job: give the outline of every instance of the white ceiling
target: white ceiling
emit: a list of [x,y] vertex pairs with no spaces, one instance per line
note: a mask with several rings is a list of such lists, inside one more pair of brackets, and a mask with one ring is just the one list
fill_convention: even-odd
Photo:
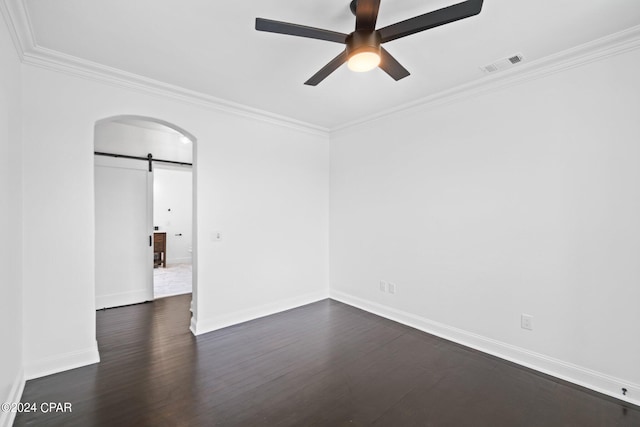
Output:
[[[343,49],[341,44],[254,31],[255,18],[260,17],[290,22],[348,33],[353,30],[355,20],[349,9],[349,0],[254,0],[232,1],[190,0],[120,0],[98,1],[76,0],[24,0],[35,45],[201,93],[330,129],[487,77],[479,67],[515,53],[524,54],[526,64],[640,24],[640,0],[485,0],[483,10],[479,15],[385,44],[385,48],[411,72],[411,76],[396,82],[379,69],[363,74],[350,72],[345,65],[316,87],[304,86],[304,82]],[[382,0],[377,28],[459,2],[454,0]]]

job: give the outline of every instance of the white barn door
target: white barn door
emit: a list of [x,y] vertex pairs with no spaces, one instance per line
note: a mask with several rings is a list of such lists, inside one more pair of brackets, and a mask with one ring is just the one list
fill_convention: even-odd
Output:
[[96,309],[113,307],[153,300],[153,173],[148,171],[148,163],[144,161],[100,156],[95,156],[95,181],[96,277]]

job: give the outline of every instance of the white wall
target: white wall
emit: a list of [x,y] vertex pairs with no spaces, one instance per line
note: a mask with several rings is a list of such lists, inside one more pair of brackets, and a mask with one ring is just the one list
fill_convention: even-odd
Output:
[[[165,130],[153,129],[112,121],[97,124],[95,131],[95,151],[128,155],[142,157],[146,157],[149,152],[154,158],[188,163],[192,163],[192,143],[183,144],[178,133],[168,128]],[[155,125],[152,121],[151,125],[161,127],[161,125]]]
[[[0,359],[0,403],[18,401],[24,384],[22,366],[22,279],[21,275],[22,247],[21,153],[20,148],[21,118],[20,85],[20,63],[4,22],[0,17],[0,233],[2,237],[0,245],[0,333],[1,340]],[[12,414],[0,411],[0,426],[9,425]]]
[[190,167],[167,167],[157,163],[154,168],[154,195],[153,199],[154,217],[154,225],[158,227],[158,232],[166,232],[166,246],[167,264],[191,263],[192,237],[192,172]]
[[[636,50],[552,75],[434,108],[424,107],[335,134],[331,143],[331,289],[334,297],[621,397],[620,387],[629,388],[628,399],[640,403],[640,341],[638,337],[640,289],[640,95],[640,50]],[[520,329],[520,313],[534,315],[534,331]],[[393,281],[398,287],[395,296],[379,291],[379,280]]]
[[[187,130],[197,138],[194,172],[197,184],[197,216],[200,220],[194,246],[198,257],[194,330],[199,333],[234,322],[327,297],[328,276],[328,137],[220,111],[30,66],[24,66],[23,82],[24,102],[24,156],[29,159],[24,171],[24,233],[25,364],[30,377],[95,361],[94,259],[93,141],[95,121],[127,113],[165,120]],[[223,239],[216,243],[209,238],[213,231],[223,232]],[[44,251],[42,241],[55,243],[55,250]]]

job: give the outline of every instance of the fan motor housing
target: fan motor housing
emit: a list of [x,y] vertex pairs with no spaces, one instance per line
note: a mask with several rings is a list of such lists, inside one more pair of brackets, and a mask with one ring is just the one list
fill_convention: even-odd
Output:
[[357,0],[352,0],[350,3],[350,9],[353,15],[356,16],[357,2]]
[[381,51],[381,37],[377,31],[356,31],[350,34],[349,34],[346,40],[346,49],[348,57],[363,52],[373,52],[380,55]]

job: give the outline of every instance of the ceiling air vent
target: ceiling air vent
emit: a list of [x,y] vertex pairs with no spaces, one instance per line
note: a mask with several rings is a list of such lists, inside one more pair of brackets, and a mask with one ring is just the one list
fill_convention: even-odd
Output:
[[522,56],[520,55],[516,55],[509,58],[508,59],[512,64],[516,64],[522,61]]
[[498,71],[497,65],[491,64],[484,67],[484,68],[486,72],[493,72]]
[[480,67],[485,73],[492,73],[506,69],[512,67],[512,66],[521,62],[525,59],[522,54],[518,53],[508,57],[498,60],[493,63]]

